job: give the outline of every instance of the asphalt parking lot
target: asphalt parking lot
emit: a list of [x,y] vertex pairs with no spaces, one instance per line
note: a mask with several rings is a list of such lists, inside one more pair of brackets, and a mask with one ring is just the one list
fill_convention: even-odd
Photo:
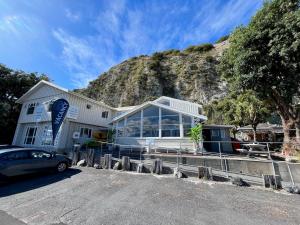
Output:
[[178,179],[168,176],[154,176],[150,174],[136,174],[117,171],[98,170],[91,168],[83,168],[81,169],[71,169],[63,175],[57,174],[52,174],[15,181],[0,187],[0,225],[24,225],[63,224],[86,225],[134,224],[138,225],[159,224],[163,225],[170,224],[186,225],[201,224],[215,225],[220,224],[242,224],[247,225],[270,224],[283,224],[300,225],[300,195],[291,195],[263,190],[256,188],[237,187],[227,184],[221,183],[203,182],[196,179]]

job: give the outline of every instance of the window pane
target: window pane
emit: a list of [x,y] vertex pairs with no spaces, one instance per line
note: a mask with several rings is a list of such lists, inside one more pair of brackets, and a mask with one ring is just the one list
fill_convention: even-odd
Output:
[[154,125],[150,126],[144,126],[143,129],[143,137],[158,137],[159,135],[159,126],[157,125]]
[[45,126],[43,133],[42,141],[42,145],[52,145],[52,128],[49,126]]
[[80,137],[85,138],[91,138],[91,134],[92,130],[89,128],[81,128],[80,133]]
[[179,119],[179,114],[175,112],[173,112],[169,110],[162,109],[161,112],[162,116],[161,121],[162,137],[178,137],[180,136]]
[[180,130],[179,125],[162,125],[162,137],[180,137]]
[[141,111],[138,112],[132,115],[127,118],[127,126],[139,126],[141,121]]
[[151,106],[143,110],[143,137],[158,137],[159,135],[159,108],[154,106]]
[[161,117],[161,123],[162,125],[173,124],[179,124],[179,114],[171,111],[170,110],[162,109],[161,112],[162,116],[161,114],[162,119]]
[[159,121],[159,108],[157,107],[151,106],[149,107],[145,109],[144,108],[143,115],[143,124],[146,125],[158,125]]
[[20,152],[14,152],[7,155],[7,159],[12,160],[17,160],[28,159],[28,153],[24,151]]
[[35,103],[30,104],[28,105],[27,114],[33,114],[34,113]]
[[188,132],[189,133],[192,126],[192,118],[190,116],[182,115],[182,119],[183,127],[184,137],[188,137],[189,136]]
[[28,136],[31,137],[34,135],[34,128],[29,128]]
[[138,127],[132,126],[128,126],[130,127],[126,127],[126,136],[129,137],[140,137],[140,129],[139,125]]

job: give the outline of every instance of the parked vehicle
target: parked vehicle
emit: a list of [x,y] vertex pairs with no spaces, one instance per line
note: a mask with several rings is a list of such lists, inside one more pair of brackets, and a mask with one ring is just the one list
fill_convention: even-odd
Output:
[[58,172],[62,172],[66,170],[72,163],[70,159],[62,155],[54,154],[56,153],[51,153],[41,150],[26,148],[9,148],[0,150],[0,179],[5,177],[9,177],[28,174],[34,173],[43,172],[54,170]]

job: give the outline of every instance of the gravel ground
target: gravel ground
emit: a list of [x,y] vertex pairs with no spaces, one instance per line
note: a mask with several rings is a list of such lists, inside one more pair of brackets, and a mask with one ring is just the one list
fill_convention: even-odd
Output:
[[180,225],[207,224],[211,225],[222,224],[241,224],[246,225],[270,224],[286,225],[284,224],[300,225],[300,195],[292,195],[281,192],[268,191],[258,188],[237,187],[224,183],[204,182],[195,178],[181,179],[176,179],[170,176],[156,176],[149,174],[138,174],[116,171],[98,170],[91,168],[84,168],[80,169],[71,169],[64,174],[53,174],[25,179],[0,187],[0,225],[18,225],[27,224],[31,225],[56,224],[93,225],[128,224],[135,225],[176,224]]

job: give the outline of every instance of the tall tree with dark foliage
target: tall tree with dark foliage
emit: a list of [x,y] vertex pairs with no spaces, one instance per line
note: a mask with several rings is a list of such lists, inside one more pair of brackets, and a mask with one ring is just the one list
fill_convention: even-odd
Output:
[[263,8],[255,15],[247,26],[237,28],[229,38],[230,46],[225,52],[220,63],[220,71],[224,77],[228,80],[234,90],[241,90],[249,89],[254,90],[261,99],[267,99],[276,107],[277,111],[281,118],[284,131],[284,139],[285,143],[290,143],[291,139],[290,129],[296,128],[297,137],[300,142],[300,111],[299,104],[295,104],[294,100],[300,95],[300,0],[269,0],[264,3]]
[[4,65],[0,64],[0,144],[11,144],[13,138],[19,115],[21,106],[14,102],[19,98],[25,93],[33,86],[41,80],[48,80],[48,77],[45,75],[39,75],[36,73],[26,73],[23,71],[16,71],[9,68]]

